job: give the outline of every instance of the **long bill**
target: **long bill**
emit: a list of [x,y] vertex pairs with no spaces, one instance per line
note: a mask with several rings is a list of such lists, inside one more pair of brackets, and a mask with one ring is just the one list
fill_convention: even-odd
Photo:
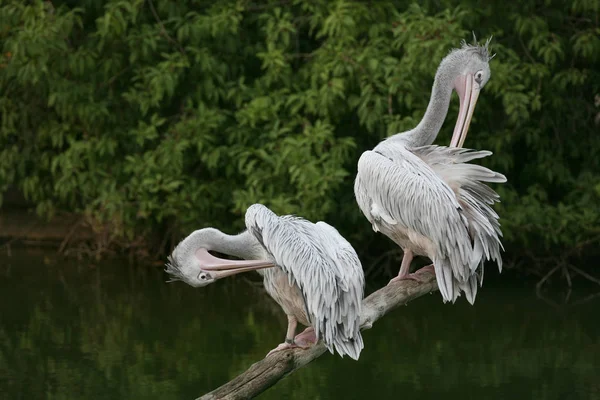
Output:
[[200,263],[200,268],[206,271],[210,271],[213,276],[218,279],[244,272],[273,267],[276,265],[271,262],[266,260],[229,260],[216,257],[209,253],[207,249],[201,248],[195,252],[195,256]]
[[466,138],[480,90],[479,85],[475,82],[472,74],[458,76],[455,81],[455,88],[459,97],[460,103],[459,114],[450,144],[450,147],[462,147]]

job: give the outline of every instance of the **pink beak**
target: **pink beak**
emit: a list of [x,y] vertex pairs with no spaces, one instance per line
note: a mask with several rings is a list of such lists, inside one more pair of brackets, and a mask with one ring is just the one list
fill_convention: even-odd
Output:
[[210,271],[212,276],[216,279],[220,279],[229,276],[244,272],[267,268],[276,266],[272,262],[264,260],[229,260],[216,257],[209,253],[207,249],[201,248],[195,252],[195,256],[200,263],[201,270]]
[[479,94],[480,88],[478,83],[476,83],[472,74],[468,74],[466,75],[461,75],[455,79],[454,85],[460,100],[460,105],[458,117],[450,144],[450,147],[462,147],[466,138],[475,107]]

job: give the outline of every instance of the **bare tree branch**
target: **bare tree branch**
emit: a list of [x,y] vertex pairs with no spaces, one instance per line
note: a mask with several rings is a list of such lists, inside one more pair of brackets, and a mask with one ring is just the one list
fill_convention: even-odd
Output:
[[[229,400],[253,398],[268,389],[289,374],[306,365],[326,352],[326,347],[320,342],[307,350],[299,349],[290,349],[279,351],[253,364],[248,370],[211,392],[195,400],[210,400],[225,399]],[[361,316],[361,330],[369,329],[380,318],[392,310],[412,300],[438,289],[434,274],[426,271],[419,274],[421,281],[405,280],[388,285],[373,293],[363,300],[363,312]],[[368,343],[364,346],[368,348]]]

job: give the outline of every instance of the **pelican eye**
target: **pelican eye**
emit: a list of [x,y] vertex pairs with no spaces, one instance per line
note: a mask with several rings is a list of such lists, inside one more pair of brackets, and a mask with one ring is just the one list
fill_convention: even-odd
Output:
[[481,83],[483,78],[483,72],[481,71],[477,71],[479,72],[476,72],[475,76],[475,80],[477,83]]
[[207,274],[203,272],[201,272],[198,276],[199,279],[202,280],[207,280],[208,278],[208,274]]

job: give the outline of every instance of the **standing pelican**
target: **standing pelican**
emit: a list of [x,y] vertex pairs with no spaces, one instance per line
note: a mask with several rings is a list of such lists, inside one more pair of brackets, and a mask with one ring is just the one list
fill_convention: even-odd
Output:
[[[195,287],[202,287],[224,277],[247,271],[255,270],[263,276],[265,288],[272,298],[282,307],[288,318],[288,325],[285,343],[280,344],[274,351],[290,347],[306,347],[322,338],[329,351],[333,353],[334,347],[341,356],[347,355],[356,360],[364,346],[359,327],[361,304],[364,292],[364,275],[360,261],[352,246],[339,233],[335,228],[324,222],[313,223],[304,219],[292,216],[278,216],[261,204],[254,204],[247,209],[245,219],[247,230],[237,235],[228,235],[214,228],[201,229],[192,233],[177,246],[169,258],[166,271],[173,276],[173,280],[181,280]],[[210,250],[245,259],[238,261],[218,258],[210,254]],[[297,322],[309,327],[302,333],[295,337]]]
[[[426,256],[431,259],[441,294],[445,302],[456,300],[462,290],[471,305],[475,301],[478,280],[482,284],[484,260],[494,259],[501,271],[500,239],[501,233],[497,215],[491,207],[500,197],[483,182],[506,182],[505,176],[480,166],[466,163],[469,161],[491,155],[490,151],[473,151],[460,148],[464,143],[479,93],[490,78],[488,41],[483,45],[468,45],[463,41],[461,48],[452,50],[442,61],[436,73],[429,104],[422,120],[414,129],[394,135],[378,144],[373,150],[364,152],[359,159],[357,176],[355,182],[355,195],[360,209],[371,223],[374,230],[382,232],[402,248],[404,253],[399,273],[392,281],[409,278],[418,279],[415,274],[407,274],[414,255]],[[446,116],[453,88],[457,92],[460,102],[459,114],[451,142],[451,147],[432,146]]]

